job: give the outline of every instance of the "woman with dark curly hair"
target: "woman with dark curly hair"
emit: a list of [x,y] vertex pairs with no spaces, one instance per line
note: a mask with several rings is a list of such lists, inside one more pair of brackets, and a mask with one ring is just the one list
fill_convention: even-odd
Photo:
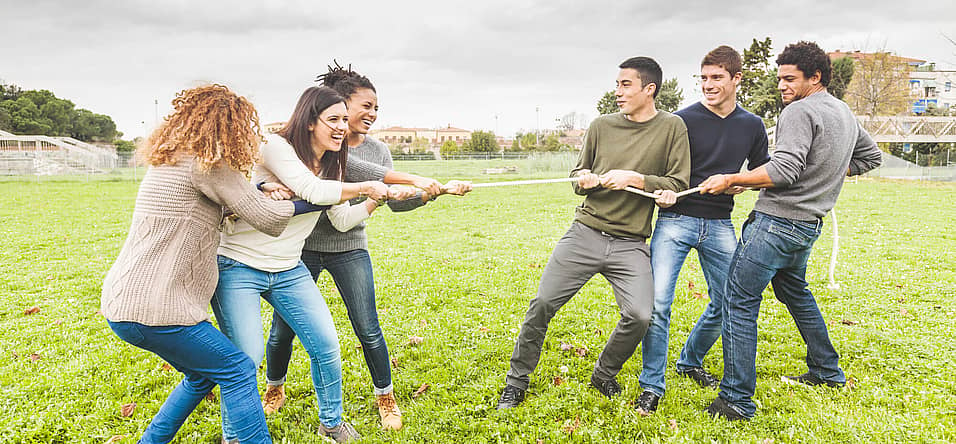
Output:
[[235,431],[242,443],[271,443],[256,384],[256,365],[209,322],[208,307],[217,283],[216,251],[225,207],[269,236],[279,236],[295,212],[316,209],[291,202],[271,200],[249,183],[246,175],[252,170],[261,139],[257,112],[249,101],[221,85],[209,85],[181,91],[173,101],[174,110],[137,153],[150,167],[140,185],[128,238],[103,283],[101,309],[114,333],[128,343],[156,354],[185,375],[182,381],[170,394],[141,437],[140,443],[168,443],[201,400],[218,384],[223,402],[233,413]]

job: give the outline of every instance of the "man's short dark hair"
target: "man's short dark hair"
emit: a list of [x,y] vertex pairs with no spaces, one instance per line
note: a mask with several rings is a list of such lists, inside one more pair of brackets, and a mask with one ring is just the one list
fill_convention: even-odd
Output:
[[660,66],[654,59],[647,57],[640,56],[630,58],[626,60],[619,65],[619,69],[633,69],[637,71],[642,83],[642,88],[652,83],[656,85],[653,97],[656,98],[660,90],[662,82],[662,71]]
[[794,65],[803,73],[806,78],[811,78],[818,70],[821,75],[821,83],[824,87],[828,86],[831,76],[831,64],[829,56],[814,42],[800,41],[800,42],[788,45],[776,60],[776,65]]
[[717,66],[726,70],[732,77],[738,73],[742,73],[742,60],[740,55],[736,50],[729,46],[725,45],[721,45],[708,53],[703,59],[701,63],[701,67],[708,66]]

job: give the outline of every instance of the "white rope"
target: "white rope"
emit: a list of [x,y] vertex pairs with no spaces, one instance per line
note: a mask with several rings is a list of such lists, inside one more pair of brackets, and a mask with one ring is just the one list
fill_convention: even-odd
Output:
[[[523,180],[483,183],[476,183],[472,184],[472,188],[496,187],[502,186],[525,185],[572,182],[578,181],[578,177],[568,177],[567,178],[549,179]],[[626,187],[625,190],[635,194],[654,199],[659,196],[634,187]],[[677,198],[700,192],[700,187],[697,187],[677,193]]]
[[[626,187],[625,190],[635,194],[650,198],[655,199],[660,196],[634,187]],[[701,189],[700,187],[696,187],[680,192],[676,193],[676,197],[679,198],[691,194],[695,193],[699,193]]]
[[831,211],[831,216],[833,223],[833,239],[829,269],[829,278],[828,289],[833,290],[837,290],[841,287],[835,280],[835,272],[839,247],[839,241],[838,224],[835,210],[835,206]]
[[578,177],[566,177],[568,178],[548,179],[526,180],[508,181],[484,183],[476,183],[472,184],[472,188],[496,187],[500,186],[523,185],[569,182],[577,181]]

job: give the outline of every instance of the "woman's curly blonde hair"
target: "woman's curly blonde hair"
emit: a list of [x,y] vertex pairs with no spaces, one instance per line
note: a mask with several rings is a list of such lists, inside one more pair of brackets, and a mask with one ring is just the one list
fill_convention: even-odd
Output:
[[172,102],[174,110],[151,135],[139,151],[139,157],[149,166],[174,165],[180,155],[189,154],[195,157],[201,171],[206,171],[219,161],[223,161],[229,166],[248,175],[258,157],[259,145],[263,140],[260,130],[258,114],[251,102],[233,92],[223,85],[213,84],[180,91]]

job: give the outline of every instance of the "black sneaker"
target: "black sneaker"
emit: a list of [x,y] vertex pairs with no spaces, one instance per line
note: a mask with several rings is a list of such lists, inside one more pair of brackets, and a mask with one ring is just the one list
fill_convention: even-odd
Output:
[[611,398],[617,396],[622,392],[622,388],[614,377],[607,380],[600,379],[592,374],[591,379],[591,385],[607,398]]
[[750,419],[739,412],[735,409],[724,399],[718,396],[705,410],[710,416],[721,417],[729,421],[748,420]]
[[719,387],[720,381],[717,377],[711,374],[702,368],[698,367],[694,367],[687,369],[677,369],[677,375],[689,378],[702,387],[716,389]]
[[798,376],[782,376],[780,381],[792,385],[797,385],[816,386],[825,385],[831,388],[841,388],[845,386],[845,382],[830,381],[824,380],[808,372]]
[[658,406],[661,397],[650,391],[644,390],[639,396],[635,404],[635,408],[638,414],[642,416],[648,416],[654,413]]
[[524,400],[525,396],[526,390],[510,385],[506,385],[501,394],[497,407],[498,410],[507,409],[516,407]]

